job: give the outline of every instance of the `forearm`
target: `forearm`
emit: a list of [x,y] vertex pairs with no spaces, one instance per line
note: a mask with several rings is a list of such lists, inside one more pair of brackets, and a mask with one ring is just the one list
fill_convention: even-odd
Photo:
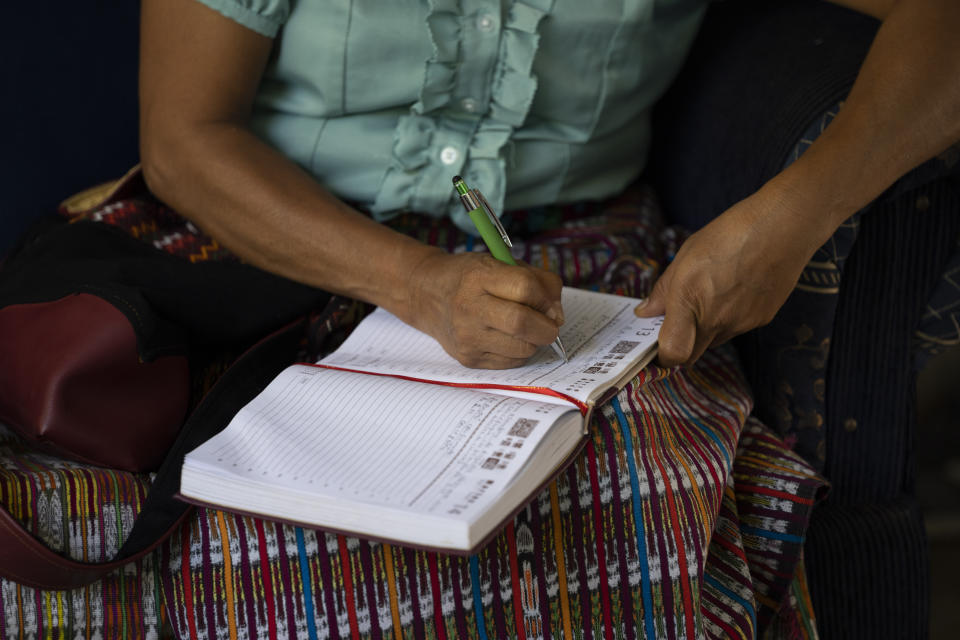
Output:
[[141,7],[140,106],[141,159],[148,184],[156,194],[250,264],[307,284],[382,306],[406,322],[436,338],[451,355],[467,366],[500,368],[520,365],[541,346],[556,340],[560,308],[560,277],[528,266],[510,266],[475,252],[453,255],[418,242],[377,223],[337,199],[297,165],[252,134],[247,127],[258,88],[274,44],[271,38],[249,29],[194,0],[143,0]]
[[956,44],[956,34],[960,32],[960,2],[953,0],[837,0],[841,4],[867,11],[885,19],[846,102],[835,119],[802,156],[754,194],[730,208],[688,239],[658,280],[646,306],[637,309],[638,315],[666,314],[659,336],[661,364],[693,363],[709,346],[769,322],[791,293],[805,265],[844,220],[877,197],[898,178],[960,139],[960,48]]
[[271,39],[247,29],[195,0],[142,0],[141,13],[140,100],[140,137],[141,159],[148,184],[156,194],[249,263],[300,282],[381,305],[408,320],[411,273],[424,257],[438,252],[370,220],[332,196],[298,166],[252,134],[247,127],[258,86],[274,45]]
[[142,151],[146,181],[157,195],[247,262],[269,271],[323,289],[384,306],[401,317],[408,316],[407,286],[418,263],[436,251],[367,218],[330,194],[300,168],[241,127],[228,123],[203,123],[173,132],[172,126],[162,135],[146,133]]
[[787,201],[790,207],[818,217],[819,239],[824,242],[845,219],[877,197],[897,179],[918,165],[960,140],[960,48],[957,44],[957,35],[960,31],[960,4],[954,0],[899,0],[890,7],[847,100],[835,119],[802,157],[765,187]]

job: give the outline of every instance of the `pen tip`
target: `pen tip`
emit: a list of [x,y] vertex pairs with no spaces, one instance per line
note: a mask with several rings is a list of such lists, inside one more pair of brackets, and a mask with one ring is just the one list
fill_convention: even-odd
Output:
[[463,181],[462,180],[461,176],[457,175],[455,175],[452,180],[453,183],[455,184],[461,181]]

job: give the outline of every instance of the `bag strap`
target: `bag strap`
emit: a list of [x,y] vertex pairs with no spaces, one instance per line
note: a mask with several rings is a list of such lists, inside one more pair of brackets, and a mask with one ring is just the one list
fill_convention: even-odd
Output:
[[285,367],[293,361],[304,332],[305,321],[301,319],[282,328],[252,346],[219,378],[185,423],[177,439],[161,465],[131,532],[115,559],[106,563],[85,563],[66,558],[51,550],[24,528],[22,524],[0,505],[0,576],[29,587],[56,590],[73,589],[94,582],[122,566],[143,557],[174,533],[191,512],[191,506],[176,499],[180,484],[180,471],[185,454],[225,428],[236,412],[251,400]]
[[0,505],[0,576],[28,587],[57,590],[74,589],[90,584],[122,566],[141,557],[151,551],[176,530],[189,513],[185,511],[165,532],[156,537],[151,546],[131,557],[117,559],[107,563],[83,563],[62,556],[54,552],[33,536],[4,508]]
[[158,536],[165,532],[193,507],[175,497],[180,490],[180,473],[185,455],[224,429],[237,412],[258,394],[285,368],[294,362],[308,321],[302,318],[285,326],[259,341],[238,358],[220,377],[191,414],[160,467],[138,517],[120,552],[120,557],[138,557],[149,550]]

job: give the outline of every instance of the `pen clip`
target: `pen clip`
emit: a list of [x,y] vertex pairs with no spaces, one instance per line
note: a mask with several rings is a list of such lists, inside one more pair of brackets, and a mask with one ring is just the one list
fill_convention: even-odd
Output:
[[494,226],[506,245],[510,248],[514,247],[505,229],[499,219],[494,213],[490,205],[480,191],[474,188],[471,191],[479,201],[491,222]]

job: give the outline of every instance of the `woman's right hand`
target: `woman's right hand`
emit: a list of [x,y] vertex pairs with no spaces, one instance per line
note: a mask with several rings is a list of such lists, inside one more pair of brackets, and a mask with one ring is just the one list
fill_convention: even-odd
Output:
[[474,368],[508,368],[521,365],[541,346],[551,344],[557,337],[563,316],[560,300],[562,282],[556,274],[524,264],[514,266],[505,264],[488,255],[475,253],[451,254],[437,250],[420,261],[412,272],[409,284],[409,316],[406,321],[437,339],[446,351],[463,365]]
[[273,42],[194,0],[144,0],[142,5],[141,68],[141,156],[145,178],[155,194],[249,264],[308,285],[385,307],[403,320],[436,338],[451,356],[470,367],[503,368],[520,365],[539,347],[555,340],[560,321],[560,278],[538,268],[505,265],[484,254],[452,255],[420,243],[366,217],[325,190],[313,177],[251,132],[247,126],[254,99],[271,52]]

